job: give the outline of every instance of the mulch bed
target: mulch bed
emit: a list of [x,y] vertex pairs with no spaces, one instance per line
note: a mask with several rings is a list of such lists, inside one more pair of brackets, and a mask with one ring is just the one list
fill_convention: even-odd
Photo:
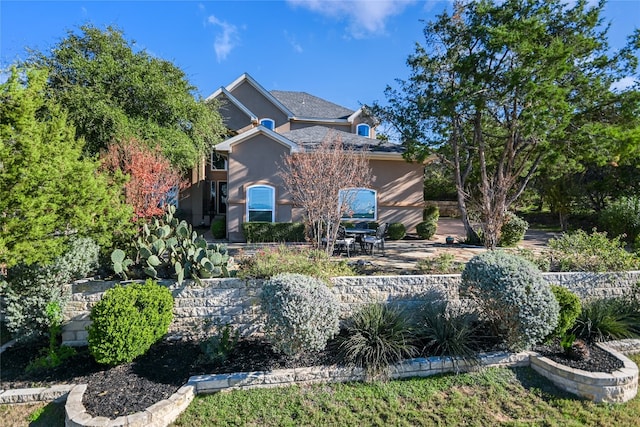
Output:
[[[56,384],[88,384],[87,390],[83,397],[83,403],[89,415],[113,418],[142,411],[153,404],[170,396],[193,375],[257,371],[287,368],[338,364],[336,352],[328,350],[292,358],[274,352],[270,345],[258,339],[241,339],[230,356],[223,364],[215,365],[204,360],[198,343],[186,340],[158,342],[148,352],[131,363],[111,368],[96,364],[86,348],[79,348],[77,354],[59,367],[50,370],[26,374],[25,367],[38,353],[38,348],[18,346],[7,349],[0,357],[0,389],[38,387]],[[616,358],[594,346],[590,346],[591,358],[588,362],[579,362],[568,359],[557,345],[535,347],[536,351],[560,363],[584,370],[604,372],[610,372],[622,366],[621,362]]]

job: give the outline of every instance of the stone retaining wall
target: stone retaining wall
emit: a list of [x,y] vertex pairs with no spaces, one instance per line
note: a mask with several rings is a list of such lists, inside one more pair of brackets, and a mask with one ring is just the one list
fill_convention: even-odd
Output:
[[[256,280],[245,280],[230,278],[203,280],[203,286],[184,283],[180,285],[169,282],[164,282],[171,290],[175,299],[174,316],[170,331],[174,335],[202,333],[212,322],[231,325],[245,336],[260,332],[262,322],[259,301],[262,281]],[[458,289],[461,275],[362,276],[334,278],[332,289],[341,304],[341,314],[343,319],[365,304],[375,302],[395,303],[408,308],[430,301],[445,299],[451,301],[459,301]],[[583,299],[606,298],[622,295],[632,286],[640,281],[640,271],[617,273],[546,273],[542,275],[550,282],[567,287]],[[90,309],[115,282],[83,280],[71,285],[72,297],[65,310],[65,323],[62,336],[64,345],[86,345],[87,339],[86,327],[90,324],[89,315]]]

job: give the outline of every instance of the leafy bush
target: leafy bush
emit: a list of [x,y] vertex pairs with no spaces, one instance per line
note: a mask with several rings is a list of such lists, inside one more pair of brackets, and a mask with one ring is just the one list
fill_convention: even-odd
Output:
[[640,337],[640,308],[635,300],[627,298],[613,298],[609,299],[600,299],[592,301],[584,305],[581,313],[578,317],[571,331],[576,336],[587,341],[604,341],[615,339],[635,338]]
[[336,298],[323,281],[319,279],[299,274],[284,273],[273,277],[263,285],[261,307],[266,316],[265,330],[275,349],[288,355],[298,354],[304,351],[322,350],[326,345],[327,341],[339,331],[339,305]]
[[435,234],[437,230],[437,223],[432,222],[428,221],[424,221],[417,224],[416,229],[417,234],[423,239],[431,239]]
[[558,322],[559,306],[548,284],[543,278],[539,270],[531,263],[519,257],[500,251],[489,251],[474,257],[467,264],[462,274],[461,293],[471,298],[475,301],[497,336],[503,337],[508,348],[515,351],[526,349],[541,341],[554,330]]
[[508,249],[509,253],[511,253],[528,261],[534,264],[540,271],[545,272],[549,272],[551,268],[551,257],[548,251],[543,251],[542,253],[538,254],[529,249],[517,248],[513,249]]
[[428,222],[437,223],[439,219],[439,207],[436,205],[427,205],[423,210],[423,220],[424,222]]
[[176,207],[169,204],[165,213],[161,219],[154,218],[150,223],[143,224],[133,245],[134,256],[128,258],[125,250],[117,249],[112,252],[111,257],[114,273],[125,279],[132,277],[150,277],[154,279],[175,277],[180,285],[185,278],[191,278],[200,283],[201,278],[221,277],[229,275],[228,269],[229,257],[226,246],[219,244],[208,245],[205,239],[197,234],[185,220],[180,221],[175,215]]
[[439,356],[451,356],[460,357],[465,360],[472,361],[476,359],[478,344],[478,329],[474,321],[477,315],[473,313],[464,311],[460,308],[453,308],[446,302],[427,303],[420,311],[416,334],[425,347],[427,353]]
[[582,310],[582,305],[578,296],[569,290],[561,286],[555,285],[551,285],[551,289],[560,308],[559,314],[558,323],[551,336],[556,337],[562,337],[572,328],[576,321]]
[[242,224],[243,233],[248,243],[287,242],[305,242],[305,226],[301,223],[282,223],[260,222],[247,222]]
[[548,244],[550,248],[551,266],[551,271],[591,271],[595,272],[632,270],[640,268],[640,258],[628,252],[618,237],[611,239],[607,239],[607,233],[594,231],[591,235],[581,229],[571,233],[566,233],[556,239],[550,239]]
[[47,307],[51,304],[55,304],[63,310],[69,298],[69,291],[65,286],[74,280],[85,276],[96,269],[98,265],[99,246],[90,238],[72,238],[66,251],[49,265],[44,266],[37,264],[28,265],[19,264],[8,269],[6,281],[1,286],[0,292],[5,296],[5,318],[7,327],[15,338],[22,341],[28,341],[46,335],[52,326],[51,317],[47,315]]
[[220,364],[227,360],[229,356],[236,346],[240,336],[238,331],[234,330],[230,324],[226,324],[223,326],[218,327],[218,332],[202,342],[201,341],[200,347],[206,360],[215,364]]
[[423,274],[449,274],[460,273],[464,268],[464,264],[455,260],[455,256],[450,253],[441,253],[434,257],[421,259],[417,264],[418,271]]
[[417,349],[413,342],[414,338],[408,320],[401,311],[380,303],[366,305],[361,310],[345,321],[344,330],[338,338],[340,356],[344,362],[364,369],[368,379],[383,377],[387,374],[389,365],[397,363],[405,358],[412,357],[417,354]]
[[118,285],[106,291],[101,300],[92,308],[90,317],[92,322],[88,329],[88,344],[90,352],[98,363],[112,365],[116,365],[130,362],[139,356],[147,352],[151,345],[161,339],[167,332],[173,316],[173,298],[171,292],[166,288],[149,279],[144,284],[134,283],[124,286]]
[[323,251],[319,250],[286,246],[264,248],[258,251],[253,255],[242,255],[236,258],[239,265],[238,278],[269,278],[281,273],[296,273],[316,277],[328,282],[331,277],[356,275],[353,269],[347,265],[345,261],[335,262]]
[[33,372],[33,371],[50,369],[60,365],[65,360],[76,354],[75,349],[71,347],[58,345],[58,339],[62,329],[62,322],[63,318],[62,309],[57,302],[50,302],[46,308],[46,314],[49,319],[50,326],[49,329],[49,347],[42,352],[42,355],[29,363],[26,368],[26,372]]
[[508,212],[506,218],[506,222],[502,225],[500,237],[498,245],[506,247],[514,246],[523,239],[529,226],[528,222],[512,213]]
[[391,223],[388,228],[387,233],[389,240],[399,240],[403,239],[406,235],[406,227],[401,223],[395,222],[397,223]]
[[631,197],[622,197],[614,201],[601,211],[599,220],[602,225],[604,230],[611,236],[620,237],[628,242],[633,243],[640,235],[640,196],[633,196]]
[[211,222],[211,231],[213,238],[218,239],[224,239],[226,236],[226,217],[223,217],[215,219]]

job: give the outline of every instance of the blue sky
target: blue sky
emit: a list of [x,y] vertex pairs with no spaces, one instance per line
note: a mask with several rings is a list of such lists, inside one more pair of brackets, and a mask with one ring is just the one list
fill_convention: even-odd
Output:
[[[384,101],[383,89],[397,78],[406,78],[408,71],[405,62],[417,42],[422,42],[423,20],[431,20],[444,9],[451,6],[451,1],[375,0],[207,1],[13,1],[1,0],[0,5],[0,64],[3,68],[24,55],[26,46],[46,51],[68,32],[87,22],[101,28],[111,24],[124,31],[125,37],[153,55],[171,61],[184,71],[201,96],[206,97],[219,87],[228,84],[247,71],[267,89],[305,91],[352,109],[375,100]],[[618,0],[607,3],[604,19],[611,24],[609,38],[612,48],[622,48],[627,36],[640,25],[640,0]]]

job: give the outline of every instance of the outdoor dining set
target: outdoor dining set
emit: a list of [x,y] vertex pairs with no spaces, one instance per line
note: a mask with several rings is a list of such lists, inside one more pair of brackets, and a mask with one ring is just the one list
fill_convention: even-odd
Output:
[[373,255],[375,249],[381,250],[384,254],[384,241],[387,228],[387,224],[383,223],[376,229],[369,229],[367,222],[361,222],[356,224],[354,228],[347,228],[340,226],[335,244],[335,251],[339,253],[345,252],[348,257],[359,251],[364,254]]

